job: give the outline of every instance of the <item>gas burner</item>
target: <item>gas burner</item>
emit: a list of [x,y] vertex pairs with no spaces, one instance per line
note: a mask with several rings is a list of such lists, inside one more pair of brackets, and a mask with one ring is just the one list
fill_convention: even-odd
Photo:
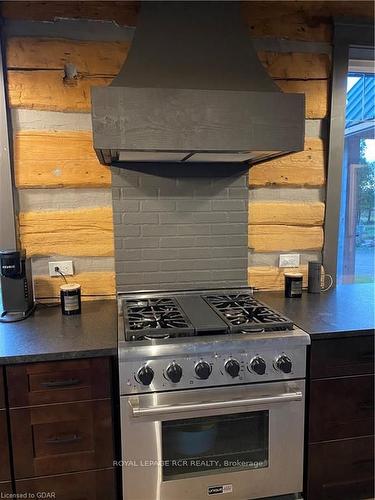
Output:
[[[254,298],[251,294],[246,294],[241,293],[230,295],[208,295],[203,297],[207,303],[211,306],[230,327],[233,332],[242,331],[248,331],[261,332],[270,330],[274,331],[289,330],[293,329],[293,323]],[[263,325],[260,330],[259,325]]]
[[142,299],[138,300],[134,299],[128,300],[126,301],[128,308],[136,308],[152,311],[152,310],[163,311],[167,311],[175,309],[176,306],[174,300],[167,298],[151,298],[147,299]]
[[130,340],[143,340],[164,339],[184,333],[187,335],[195,331],[185,314],[173,298],[143,298],[141,299],[131,299],[123,301],[123,309],[126,328]]
[[143,310],[141,311],[130,311],[128,314],[128,318],[130,329],[140,330],[141,329],[151,329],[174,328],[183,328],[187,326],[186,322],[179,311],[175,311],[169,310],[165,311],[151,310]]

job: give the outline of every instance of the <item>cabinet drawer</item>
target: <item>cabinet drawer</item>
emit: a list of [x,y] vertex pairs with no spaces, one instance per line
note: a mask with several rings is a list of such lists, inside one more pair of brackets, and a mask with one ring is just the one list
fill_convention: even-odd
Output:
[[41,492],[55,494],[55,496],[47,496],[44,498],[53,498],[57,500],[115,500],[115,476],[113,468],[105,470],[91,471],[77,473],[23,480],[16,481],[16,493],[20,495],[36,495]]
[[311,357],[310,372],[311,378],[322,378],[367,374],[374,373],[374,336],[360,336],[355,337],[332,339],[326,339],[313,341],[311,347]]
[[7,367],[7,375],[9,391],[9,403],[10,407],[30,406],[44,404],[105,398],[110,396],[110,360],[106,358],[92,358],[92,359],[34,363]]
[[310,408],[309,431],[309,442],[314,442],[370,435],[374,434],[374,379],[372,375],[317,380],[312,380],[310,386]]
[[8,497],[5,495],[9,495],[13,493],[12,484],[11,482],[0,482],[0,498],[2,498],[1,494],[2,496],[3,494],[3,498],[11,498],[10,496]]
[[308,500],[356,500],[374,498],[374,460],[373,437],[366,437],[309,445],[309,454]]
[[3,369],[0,365],[0,410],[5,408],[5,395],[4,382],[3,373]]
[[0,410],[0,471],[0,481],[5,481],[10,480],[9,449],[8,438],[7,425],[6,410]]
[[13,409],[10,410],[11,431],[13,443],[13,457],[15,478],[23,478],[101,468],[112,467],[113,463],[113,441],[111,407],[111,400],[91,401]]

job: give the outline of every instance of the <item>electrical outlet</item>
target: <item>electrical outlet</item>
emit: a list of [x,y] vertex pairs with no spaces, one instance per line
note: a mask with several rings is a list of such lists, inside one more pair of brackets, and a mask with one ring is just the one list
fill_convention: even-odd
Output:
[[299,267],[300,258],[300,254],[283,254],[279,256],[279,266],[280,268],[291,267]]
[[56,261],[54,262],[50,262],[48,263],[49,267],[49,274],[51,277],[58,276],[62,277],[59,273],[55,271],[55,268],[58,267],[62,274],[66,275],[67,276],[72,275],[74,274],[73,265],[73,261]]

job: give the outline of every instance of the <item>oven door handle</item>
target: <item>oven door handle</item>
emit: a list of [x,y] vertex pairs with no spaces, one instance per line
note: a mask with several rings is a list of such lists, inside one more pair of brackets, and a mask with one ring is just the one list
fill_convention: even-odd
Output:
[[291,393],[285,393],[273,396],[265,396],[257,398],[243,399],[228,401],[220,401],[199,403],[175,405],[147,407],[141,408],[132,401],[128,400],[132,413],[133,417],[160,416],[194,411],[217,410],[242,407],[249,407],[270,404],[291,402],[298,401],[302,401],[303,397],[302,392],[293,392]]

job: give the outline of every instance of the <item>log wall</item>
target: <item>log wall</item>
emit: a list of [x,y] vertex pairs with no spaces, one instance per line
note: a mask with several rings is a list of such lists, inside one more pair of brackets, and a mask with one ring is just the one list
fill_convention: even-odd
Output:
[[[37,298],[57,297],[59,280],[48,276],[47,263],[49,258],[69,257],[79,261],[79,270],[74,279],[81,282],[85,296],[112,296],[114,291],[112,211],[108,196],[111,179],[110,170],[99,164],[92,148],[90,124],[90,87],[108,85],[126,59],[137,20],[138,2],[29,2],[9,1],[1,4],[6,40],[6,57],[9,104],[11,108],[14,134],[14,176],[20,199],[19,236],[28,253],[33,256]],[[306,261],[319,258],[324,238],[324,195],[327,143],[323,127],[329,116],[331,64],[332,15],[348,15],[359,17],[373,17],[373,2],[320,1],[260,2],[242,3],[243,15],[258,51],[258,56],[277,85],[285,92],[300,92],[306,95],[306,138],[305,151],[251,167],[249,173],[249,284],[260,288],[275,289],[283,287],[283,274],[277,266],[277,257],[281,252],[301,252],[301,270],[306,276]],[[70,20],[75,20],[77,28],[73,29]]]

